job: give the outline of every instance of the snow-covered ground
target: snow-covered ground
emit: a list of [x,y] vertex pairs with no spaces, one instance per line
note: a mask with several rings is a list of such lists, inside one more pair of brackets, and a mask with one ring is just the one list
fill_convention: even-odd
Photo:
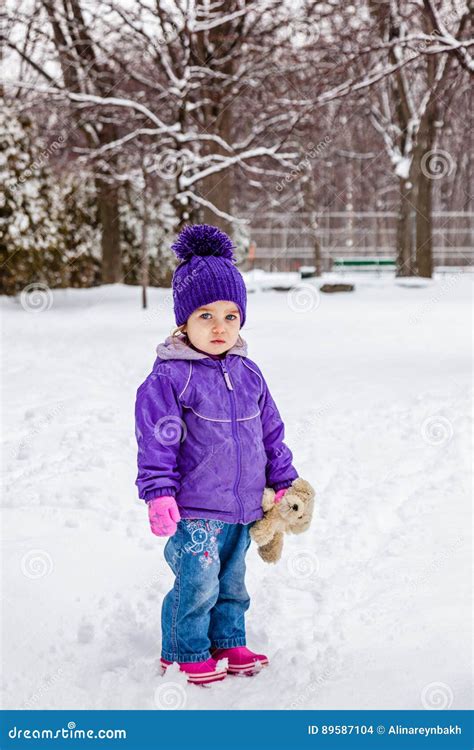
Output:
[[174,579],[161,553],[166,540],[151,535],[144,503],[136,497],[135,391],[153,366],[155,347],[173,328],[170,291],[150,289],[150,310],[140,310],[140,289],[119,285],[86,290],[57,290],[42,312],[26,312],[17,300],[2,298],[4,378],[2,396],[5,482],[3,504],[3,708],[89,709],[218,708],[226,709],[463,708],[470,707],[470,481],[471,326],[472,276],[446,273],[432,282],[398,284],[390,277],[357,276],[355,293],[320,295],[314,279],[292,292],[264,290],[265,284],[249,278],[248,322],[243,331],[251,357],[262,367],[281,411],[297,469],[317,489],[317,509],[312,528],[302,536],[285,538],[284,558],[275,566],[264,565],[253,546],[249,551],[247,585],[253,600],[247,618],[248,646],[268,653],[272,665],[254,678],[230,678],[209,688],[188,687],[176,667],[164,678],[158,676],[161,601]]

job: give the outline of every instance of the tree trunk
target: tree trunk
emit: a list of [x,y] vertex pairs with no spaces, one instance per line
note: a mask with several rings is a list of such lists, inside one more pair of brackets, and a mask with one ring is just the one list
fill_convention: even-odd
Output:
[[428,122],[420,124],[420,142],[415,155],[416,175],[416,268],[419,276],[431,278],[433,270],[432,213],[432,186],[433,180],[429,175],[429,170],[423,164],[422,160],[432,149],[435,137],[434,121],[430,118]]
[[102,266],[102,283],[116,283],[120,281],[122,276],[122,266],[120,244],[119,203],[119,186],[109,184],[101,178],[96,178],[97,199],[101,232]]
[[141,259],[140,278],[142,290],[142,305],[143,309],[147,309],[147,289],[149,282],[149,263],[148,254],[150,214],[149,205],[149,182],[147,173],[145,168],[143,168],[144,187],[143,198],[143,212],[142,227],[141,250]]
[[[201,181],[199,187],[199,192],[204,199],[210,202],[219,210],[229,214],[231,211],[231,201],[233,178],[233,168],[231,167],[224,170],[210,175]],[[227,142],[231,142],[231,108],[229,105],[216,120],[216,133]],[[219,216],[212,210],[204,206],[202,210],[203,222],[212,225],[218,224],[219,228],[223,231],[232,236],[232,224],[224,218]],[[213,153],[226,153],[218,146],[214,146]]]
[[[88,29],[79,0],[60,1],[42,0],[42,4],[46,11],[53,31],[53,38],[66,90],[76,93],[87,90],[104,96],[117,85],[112,68],[102,65],[96,55],[96,50]],[[120,245],[119,204],[119,187],[98,176],[95,181],[99,220],[101,228],[102,270],[102,283],[115,283],[121,280],[122,269]],[[101,127],[97,127],[98,122],[90,121],[81,114],[80,110],[74,110],[74,122],[76,127],[82,130],[90,146],[94,147],[98,145],[95,138],[99,138],[99,145],[105,145],[117,137],[116,125],[110,122],[101,123]]]
[[311,225],[313,230],[313,247],[315,271],[315,275],[320,278],[322,271],[322,265],[321,248],[320,243],[317,236],[317,231],[318,223],[315,214],[311,221]]
[[309,214],[309,224],[311,231],[313,250],[313,260],[315,268],[315,273],[317,277],[321,276],[322,270],[322,260],[321,245],[318,236],[319,223],[317,216],[317,205],[316,186],[311,164],[306,168],[306,172],[301,181],[301,186],[303,201],[304,211]]
[[[413,178],[415,183],[416,205],[416,269],[419,276],[431,278],[433,270],[433,247],[432,234],[433,230],[432,209],[432,193],[433,181],[429,166],[429,153],[434,149],[436,137],[436,121],[438,117],[437,98],[432,98],[422,116],[418,132],[418,138],[416,147],[414,151]],[[433,86],[435,71],[435,62],[432,58],[427,61],[428,74],[428,85]]]
[[[232,101],[225,100],[225,94],[229,100],[229,92],[225,87],[222,91],[218,85],[214,84],[208,87],[203,87],[202,97],[210,100],[209,104],[203,107],[205,120],[204,127],[220,137],[227,143],[231,143],[232,116],[233,106]],[[199,184],[199,194],[205,200],[210,202],[219,210],[227,214],[231,213],[231,200],[233,180],[233,167],[224,170],[208,176],[201,180]],[[212,55],[215,48],[222,51],[229,43],[235,32],[231,21],[211,30],[206,35],[202,34],[198,36],[198,43],[202,59],[206,59],[208,64],[212,69],[215,64]],[[233,224],[207,207],[203,205],[201,212],[203,222],[213,225],[217,224],[221,230],[232,236]],[[227,61],[218,67],[221,73],[231,76],[234,72],[234,63],[230,54]],[[205,152],[209,153],[230,155],[218,144],[210,142]]]
[[400,178],[399,183],[400,201],[397,222],[397,267],[396,276],[401,277],[412,275],[412,243],[413,229],[411,209],[412,209],[412,191],[411,184],[406,178]]

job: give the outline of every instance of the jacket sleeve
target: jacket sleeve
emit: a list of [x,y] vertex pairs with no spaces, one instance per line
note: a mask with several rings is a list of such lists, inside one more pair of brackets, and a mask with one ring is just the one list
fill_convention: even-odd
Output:
[[292,464],[293,454],[284,442],[284,424],[266,383],[262,377],[263,388],[260,398],[260,407],[264,446],[267,457],[266,474],[266,484],[276,491],[289,487],[299,475]]
[[137,391],[135,409],[135,431],[138,447],[138,454],[137,458],[138,472],[136,481],[139,497],[147,501],[160,496],[168,495],[175,496],[180,486],[180,477],[177,468],[177,458],[180,445],[184,435],[185,426],[182,417],[182,410],[170,375],[157,369],[151,373]]

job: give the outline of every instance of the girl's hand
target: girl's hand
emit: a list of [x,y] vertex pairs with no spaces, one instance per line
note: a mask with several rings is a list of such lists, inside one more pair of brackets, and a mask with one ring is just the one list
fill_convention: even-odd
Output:
[[276,492],[274,498],[274,503],[279,503],[286,492],[288,488],[283,488],[285,489],[281,489]]
[[152,532],[158,536],[171,536],[177,531],[177,523],[182,519],[174,497],[170,496],[162,496],[153,499],[147,503],[148,507],[149,519]]

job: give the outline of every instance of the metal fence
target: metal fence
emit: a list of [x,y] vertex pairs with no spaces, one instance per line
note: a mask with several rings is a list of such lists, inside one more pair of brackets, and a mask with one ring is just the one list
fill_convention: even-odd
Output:
[[[312,231],[309,214],[262,214],[257,220],[253,217],[250,226],[250,239],[254,246],[255,257],[251,262],[251,266],[266,270],[293,271],[304,265],[314,265],[315,238],[319,244],[323,270],[330,270],[336,258],[364,258],[371,257],[396,259],[397,216],[396,212],[343,212],[317,213],[317,229]],[[434,266],[471,266],[474,258],[474,212],[449,211],[433,213],[433,254]]]

